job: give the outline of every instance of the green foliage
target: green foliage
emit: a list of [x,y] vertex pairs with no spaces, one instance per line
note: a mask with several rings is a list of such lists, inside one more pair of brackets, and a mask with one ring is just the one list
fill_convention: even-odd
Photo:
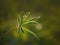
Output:
[[[21,16],[20,14],[18,18],[19,28],[18,32],[19,34],[21,30],[24,34],[24,30],[32,34],[33,35],[39,40],[38,36],[33,32],[29,30],[29,29],[24,26],[25,25],[32,23],[38,24],[36,23],[39,23],[35,21],[41,17],[35,17],[29,18],[29,20],[28,21],[24,21],[24,18],[25,20],[28,16],[24,15],[24,14],[23,12]],[[29,15],[31,13],[27,12],[28,14]]]

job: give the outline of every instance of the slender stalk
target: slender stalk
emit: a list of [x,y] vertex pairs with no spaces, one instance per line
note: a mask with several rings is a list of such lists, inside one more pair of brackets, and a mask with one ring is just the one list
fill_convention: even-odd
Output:
[[0,36],[0,38],[1,38],[7,35],[9,32],[14,31],[14,29],[12,29],[8,31]]

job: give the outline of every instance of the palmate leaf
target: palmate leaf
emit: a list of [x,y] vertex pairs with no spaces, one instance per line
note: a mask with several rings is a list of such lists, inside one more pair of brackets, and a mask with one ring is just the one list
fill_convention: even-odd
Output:
[[[18,16],[19,29],[18,29],[18,33],[21,31],[24,33],[24,31],[26,31],[32,34],[34,36],[39,40],[38,36],[34,32],[31,31],[25,27],[23,26],[27,24],[30,24],[31,23],[37,24],[38,22],[35,21],[41,17],[32,17],[31,19],[30,15],[27,15],[24,13]],[[27,13],[30,14],[30,13]],[[25,15],[24,14],[25,14]],[[26,15],[26,16],[25,15]]]
[[26,27],[22,26],[22,29],[30,33],[34,36],[39,40],[40,40],[36,34],[28,29]]

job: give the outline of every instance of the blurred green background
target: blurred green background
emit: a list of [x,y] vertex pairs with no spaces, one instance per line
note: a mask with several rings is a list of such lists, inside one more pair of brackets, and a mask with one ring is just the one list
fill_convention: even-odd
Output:
[[[60,0],[0,0],[0,45],[60,45]],[[29,24],[27,27],[32,31],[35,33],[36,33],[36,34],[39,38],[40,40],[39,41],[33,36],[29,33],[28,32],[22,33],[20,35],[16,32],[17,28],[17,17],[18,13],[22,12],[20,11],[26,11],[26,12],[30,11],[31,12],[31,16],[40,16],[40,19],[36,20],[40,23],[38,24]],[[9,30],[13,30],[14,31],[12,31]],[[7,31],[11,31],[10,32],[9,32]],[[9,33],[6,33],[7,32]]]

